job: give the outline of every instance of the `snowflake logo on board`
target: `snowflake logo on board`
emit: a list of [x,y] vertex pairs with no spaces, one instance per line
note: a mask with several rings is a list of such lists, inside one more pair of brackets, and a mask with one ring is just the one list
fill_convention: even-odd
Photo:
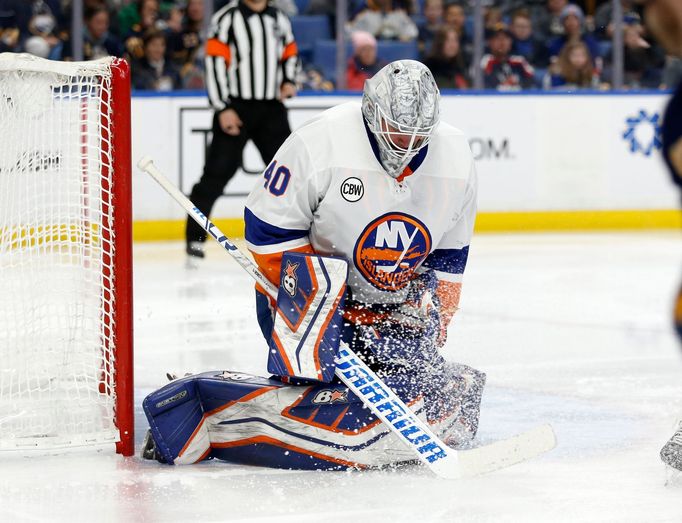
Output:
[[640,110],[637,116],[627,118],[626,121],[627,128],[622,137],[628,142],[630,152],[634,154],[640,152],[645,156],[650,157],[654,150],[662,149],[660,117],[660,113],[654,113],[650,115],[644,110]]

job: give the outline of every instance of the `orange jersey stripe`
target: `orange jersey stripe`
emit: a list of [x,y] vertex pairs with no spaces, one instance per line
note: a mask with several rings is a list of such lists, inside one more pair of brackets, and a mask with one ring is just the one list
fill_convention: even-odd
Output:
[[213,38],[208,40],[206,46],[206,55],[208,56],[223,57],[227,65],[229,65],[231,60],[231,53],[229,45],[226,44],[217,39]]
[[289,58],[298,54],[297,44],[294,42],[292,42],[286,46],[283,51],[283,53],[281,59],[282,62],[286,61]]

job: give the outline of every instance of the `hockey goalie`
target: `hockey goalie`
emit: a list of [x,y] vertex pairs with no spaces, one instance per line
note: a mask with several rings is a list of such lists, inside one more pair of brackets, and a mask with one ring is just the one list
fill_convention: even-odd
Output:
[[279,290],[276,300],[256,286],[257,317],[268,347],[267,378],[226,371],[207,372],[172,381],[144,399],[144,409],[151,427],[142,455],[170,464],[189,464],[212,458],[233,462],[294,469],[337,469],[378,467],[414,460],[414,455],[335,375],[339,346],[348,346],[367,363],[444,442],[454,447],[466,446],[476,434],[485,374],[467,366],[447,362],[438,351],[446,341],[447,328],[457,308],[476,210],[476,174],[468,141],[462,132],[439,120],[439,93],[430,71],[417,61],[393,61],[366,83],[361,104],[350,102],[326,111],[294,132],[281,147],[247,200],[245,215],[247,244],[261,271]]

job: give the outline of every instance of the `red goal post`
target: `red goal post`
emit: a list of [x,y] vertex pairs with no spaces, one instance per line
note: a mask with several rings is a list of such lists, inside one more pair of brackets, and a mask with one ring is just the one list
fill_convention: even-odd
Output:
[[130,131],[130,76],[127,62],[114,58],[75,63],[53,62],[28,55],[0,54],[0,187],[0,296],[0,374],[0,451],[46,449],[115,443],[117,452],[126,455],[134,454],[133,377],[132,243],[131,152]]

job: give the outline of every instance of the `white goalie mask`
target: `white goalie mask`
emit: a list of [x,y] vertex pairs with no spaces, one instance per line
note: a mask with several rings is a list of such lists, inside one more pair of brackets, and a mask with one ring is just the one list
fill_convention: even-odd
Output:
[[396,179],[410,161],[429,141],[439,121],[439,90],[429,69],[421,63],[413,60],[398,60],[387,65],[365,82],[362,103],[362,112],[367,125],[378,142],[381,162],[387,173]]

